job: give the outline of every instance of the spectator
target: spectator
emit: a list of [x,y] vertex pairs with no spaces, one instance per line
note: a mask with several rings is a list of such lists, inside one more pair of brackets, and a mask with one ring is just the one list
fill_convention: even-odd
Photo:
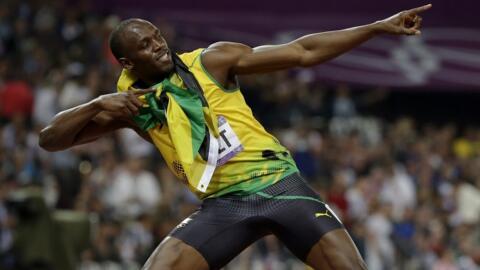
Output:
[[143,158],[138,157],[130,157],[114,176],[113,180],[107,188],[105,193],[107,206],[114,210],[113,212],[116,217],[125,217],[130,219],[134,219],[145,213],[153,213],[155,207],[161,199],[161,190],[156,178],[152,173],[145,170],[144,167],[145,163]]

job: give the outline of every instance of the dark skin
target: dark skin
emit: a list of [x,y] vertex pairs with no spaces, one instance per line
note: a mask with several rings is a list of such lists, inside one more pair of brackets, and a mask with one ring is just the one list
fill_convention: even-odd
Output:
[[[424,6],[403,11],[388,18],[371,24],[337,31],[318,33],[305,36],[285,44],[263,46],[252,48],[244,44],[228,42],[220,42],[210,45],[201,56],[203,65],[215,79],[227,88],[233,84],[236,75],[271,72],[296,67],[308,67],[320,64],[348,51],[373,37],[382,34],[409,35],[419,35],[422,19],[418,14],[429,9],[431,5]],[[151,141],[148,135],[138,130],[130,119],[134,115],[138,113],[138,108],[143,105],[138,96],[155,90],[131,90],[127,92],[103,95],[87,103],[57,114],[49,125],[41,131],[39,145],[49,151],[57,151],[95,140],[101,136],[121,128],[132,128],[145,139]],[[156,27],[147,21],[138,19],[122,33],[122,41],[126,53],[118,59],[122,66],[148,85],[153,85],[173,72],[173,64],[168,46]],[[315,269],[367,269],[347,232],[341,228],[324,235],[311,250],[305,262]],[[148,260],[143,269],[153,270],[168,269],[209,269],[208,264],[199,252],[179,239],[168,237],[159,246]]]
[[131,72],[142,81],[147,84],[152,85],[161,81],[173,71],[173,65],[171,53],[165,40],[161,35],[159,29],[150,23],[146,21],[138,19],[128,27],[128,31],[125,31],[122,36],[123,46],[125,52],[124,57],[120,57],[119,60],[123,67]]

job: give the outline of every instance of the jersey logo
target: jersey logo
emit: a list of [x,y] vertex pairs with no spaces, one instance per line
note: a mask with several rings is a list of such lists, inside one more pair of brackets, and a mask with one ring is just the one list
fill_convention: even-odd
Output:
[[333,217],[328,213],[328,210],[326,210],[325,213],[319,212],[315,213],[315,217],[317,218],[325,216],[331,218]]

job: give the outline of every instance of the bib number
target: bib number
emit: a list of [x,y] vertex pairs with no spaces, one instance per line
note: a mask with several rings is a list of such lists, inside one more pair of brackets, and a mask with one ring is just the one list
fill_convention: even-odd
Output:
[[219,144],[219,153],[217,162],[217,166],[221,166],[231,159],[239,153],[244,150],[243,146],[240,141],[238,137],[233,130],[227,121],[223,116],[218,116],[218,122],[219,136],[218,140]]

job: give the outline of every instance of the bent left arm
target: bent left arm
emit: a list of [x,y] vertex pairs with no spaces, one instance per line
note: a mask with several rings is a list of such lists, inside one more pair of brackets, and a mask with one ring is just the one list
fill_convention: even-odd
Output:
[[207,70],[224,85],[235,75],[244,74],[261,73],[296,67],[308,67],[322,63],[348,51],[375,36],[384,33],[402,35],[419,35],[422,18],[417,14],[430,8],[431,4],[401,12],[381,21],[366,25],[335,31],[317,33],[304,36],[289,43],[278,45],[270,45],[253,48],[243,44],[228,42],[219,42],[213,44],[205,50],[202,56],[202,61]]

